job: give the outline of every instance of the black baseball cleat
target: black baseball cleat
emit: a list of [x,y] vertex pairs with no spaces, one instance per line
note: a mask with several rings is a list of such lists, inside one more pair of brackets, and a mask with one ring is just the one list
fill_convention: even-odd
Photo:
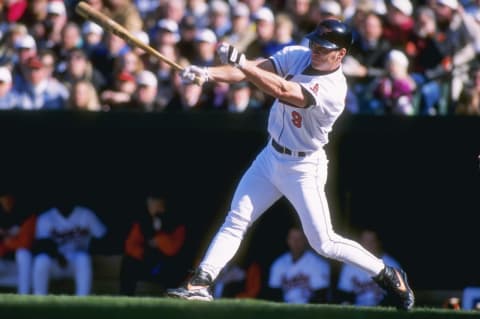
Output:
[[403,270],[394,268],[389,266],[385,266],[385,268],[376,276],[372,279],[383,289],[387,292],[392,302],[397,309],[406,310],[410,310],[414,305],[414,294],[408,284],[407,279],[407,275]]
[[168,289],[166,293],[168,297],[183,299],[188,300],[213,301],[213,297],[210,291],[210,288],[213,282],[210,275],[201,269],[197,269],[194,273],[192,277],[184,287],[173,289]]

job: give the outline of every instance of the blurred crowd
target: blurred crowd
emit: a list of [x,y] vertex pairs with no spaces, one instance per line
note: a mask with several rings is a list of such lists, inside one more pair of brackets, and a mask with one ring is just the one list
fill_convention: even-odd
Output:
[[[480,69],[478,65],[480,46],[480,0],[209,0],[86,0],[92,7],[118,22],[138,38],[180,65],[192,64],[207,67],[217,63],[215,50],[218,42],[227,41],[251,58],[266,58],[287,45],[309,45],[304,38],[323,18],[336,18],[347,22],[354,31],[354,42],[343,66],[350,87],[346,102],[347,112],[355,114],[442,115],[480,115]],[[233,84],[207,83],[203,86],[183,83],[172,67],[79,16],[74,10],[78,0],[0,0],[0,109],[20,109],[24,110],[57,109],[96,111],[137,110],[146,112],[208,110],[223,110],[229,112],[259,111],[269,107],[271,99],[247,83]]]

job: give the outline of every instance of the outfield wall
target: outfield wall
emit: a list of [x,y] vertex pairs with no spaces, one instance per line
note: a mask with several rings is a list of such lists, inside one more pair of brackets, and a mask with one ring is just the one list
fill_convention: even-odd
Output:
[[[215,113],[173,114],[35,112],[1,112],[0,116],[2,187],[16,186],[29,209],[41,212],[60,196],[71,194],[81,202],[95,209],[110,228],[112,236],[107,249],[112,253],[121,252],[129,221],[142,204],[144,192],[157,185],[169,185],[174,210],[183,216],[189,228],[187,263],[198,259],[211,235],[221,222],[238,178],[266,141],[266,114],[246,114],[238,115]],[[331,205],[334,224],[341,234],[349,234],[352,226],[372,226],[380,230],[386,247],[407,269],[414,285],[423,289],[458,289],[467,284],[480,284],[480,262],[476,255],[478,226],[476,216],[480,211],[480,177],[477,156],[480,152],[480,118],[406,118],[352,117],[344,116],[336,125],[327,149],[330,159],[330,175],[327,189]],[[248,238],[253,252],[260,253],[266,264],[285,249],[283,236],[288,225],[290,206],[282,200],[264,216]]]

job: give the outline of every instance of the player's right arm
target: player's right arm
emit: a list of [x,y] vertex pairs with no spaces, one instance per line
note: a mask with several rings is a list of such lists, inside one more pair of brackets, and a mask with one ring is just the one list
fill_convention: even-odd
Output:
[[[203,83],[212,81],[219,82],[234,83],[242,81],[247,78],[244,72],[237,68],[229,64],[225,64],[221,65],[208,67],[201,67],[194,65],[187,66],[180,74],[183,81],[187,83],[192,83],[196,77],[200,78]],[[275,68],[272,62],[268,59],[258,59],[254,60],[247,60],[248,64],[269,72],[275,73]]]
[[[227,64],[228,65],[221,65],[213,67],[209,67],[208,71],[210,78],[209,80],[220,82],[234,83],[245,80],[246,76],[244,72],[237,68]],[[276,72],[273,63],[268,59],[259,59],[257,60],[248,60],[248,64],[273,73]]]

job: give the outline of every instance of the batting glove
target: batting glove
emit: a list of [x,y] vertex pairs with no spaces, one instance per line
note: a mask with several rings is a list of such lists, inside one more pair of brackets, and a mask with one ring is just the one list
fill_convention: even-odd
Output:
[[217,53],[222,64],[228,64],[232,65],[236,67],[241,67],[245,66],[246,58],[244,53],[240,53],[235,47],[227,43],[223,42],[217,48]]
[[201,67],[193,65],[192,65],[185,67],[185,68],[180,74],[181,79],[184,84],[198,83],[197,78],[201,81],[198,81],[203,84],[204,82],[208,82],[210,78],[209,72],[207,67]]

